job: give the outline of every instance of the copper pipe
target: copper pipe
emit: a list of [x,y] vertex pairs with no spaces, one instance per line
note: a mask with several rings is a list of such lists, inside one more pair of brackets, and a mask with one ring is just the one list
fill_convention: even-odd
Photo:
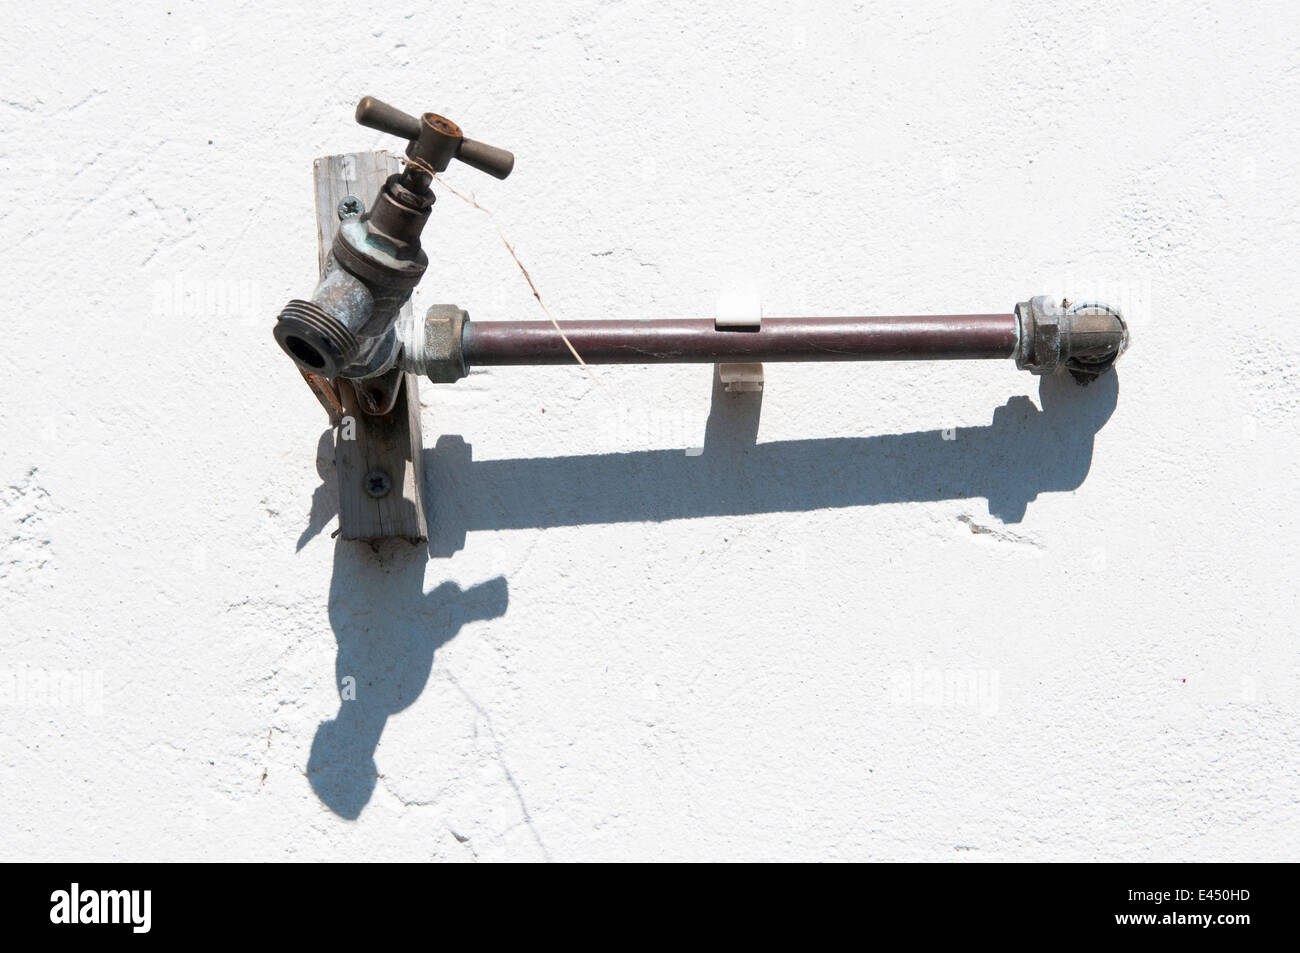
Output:
[[[763,317],[761,330],[717,330],[712,319],[601,320],[563,322],[561,327],[576,351],[588,364],[631,364],[879,360],[990,359],[1012,357],[1018,342],[1018,322],[1013,314],[865,317]],[[466,321],[462,341],[466,366],[568,364],[575,360],[554,326],[546,321]]]

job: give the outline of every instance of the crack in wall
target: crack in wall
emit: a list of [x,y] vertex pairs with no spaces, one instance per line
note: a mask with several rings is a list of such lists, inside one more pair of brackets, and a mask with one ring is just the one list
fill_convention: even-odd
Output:
[[959,522],[966,524],[972,535],[988,536],[995,540],[1030,547],[1036,549],[1043,549],[1042,544],[1033,538],[1021,535],[1007,530],[985,525],[977,522],[968,514],[962,514],[957,517]]

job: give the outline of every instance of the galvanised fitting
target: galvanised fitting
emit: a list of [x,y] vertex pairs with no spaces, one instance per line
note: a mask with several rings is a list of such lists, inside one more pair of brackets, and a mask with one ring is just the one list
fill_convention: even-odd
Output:
[[467,373],[462,342],[464,328],[470,319],[467,313],[455,305],[434,305],[427,310],[424,320],[413,322],[410,333],[403,335],[401,361],[404,370],[425,376],[433,383],[452,383],[465,377]]
[[1088,384],[1110,368],[1128,345],[1127,327],[1119,310],[1108,305],[1090,302],[1072,304],[1065,302],[1057,303],[1048,296],[1037,296],[1016,305],[1015,314],[1019,324],[1019,341],[1015,355],[1017,367],[1038,374],[1047,374],[1063,366],[1081,386]]
[[303,369],[320,376],[362,379],[384,373],[396,361],[398,344],[394,326],[401,308],[427,269],[428,258],[418,240],[433,203],[432,193],[412,191],[393,176],[385,183],[368,214],[344,218],[335,237],[322,277],[309,301],[294,300],[282,311],[273,333],[278,343]]
[[389,316],[377,307],[376,289],[341,266],[332,253],[327,259],[324,273],[310,300],[293,299],[282,311],[274,329],[275,340],[305,370],[324,377],[364,377],[381,371],[394,360],[397,341],[390,325],[397,312]]

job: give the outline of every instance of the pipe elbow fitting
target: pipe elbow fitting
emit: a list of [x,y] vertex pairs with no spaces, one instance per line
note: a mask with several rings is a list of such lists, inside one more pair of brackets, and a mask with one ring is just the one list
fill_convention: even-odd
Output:
[[1016,367],[1038,374],[1051,373],[1064,367],[1080,385],[1087,385],[1110,369],[1128,345],[1128,328],[1118,308],[1096,302],[1058,303],[1048,296],[1038,296],[1016,305],[1015,312],[1019,328],[1019,340],[1015,354]]

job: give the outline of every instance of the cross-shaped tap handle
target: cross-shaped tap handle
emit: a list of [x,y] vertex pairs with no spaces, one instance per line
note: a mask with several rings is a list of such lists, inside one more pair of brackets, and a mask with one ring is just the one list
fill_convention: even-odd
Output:
[[358,102],[355,120],[360,124],[408,140],[406,155],[413,165],[429,173],[439,173],[445,170],[453,158],[499,179],[505,179],[513,169],[514,157],[511,152],[465,137],[457,124],[432,112],[417,118],[370,96],[365,96]]

